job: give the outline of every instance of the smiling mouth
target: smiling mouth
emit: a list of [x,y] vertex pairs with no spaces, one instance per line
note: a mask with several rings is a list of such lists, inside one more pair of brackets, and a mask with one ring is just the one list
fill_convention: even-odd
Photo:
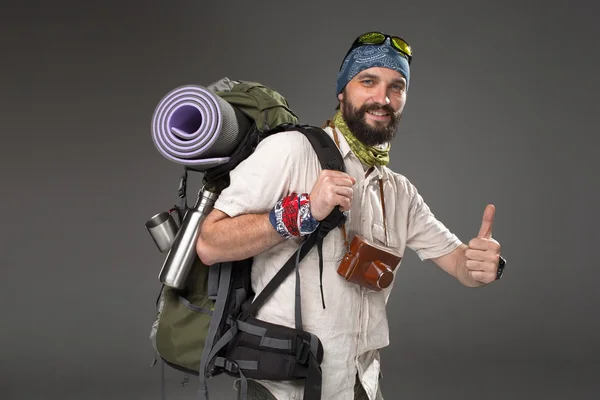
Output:
[[372,116],[379,118],[385,118],[390,116],[390,114],[383,111],[368,111],[366,112]]

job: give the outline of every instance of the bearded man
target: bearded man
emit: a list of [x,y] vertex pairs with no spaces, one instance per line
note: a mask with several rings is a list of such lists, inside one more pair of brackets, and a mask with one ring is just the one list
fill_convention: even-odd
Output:
[[[231,183],[220,195],[211,214],[204,221],[197,247],[197,253],[206,265],[253,257],[252,284],[256,296],[300,245],[303,237],[311,232],[336,206],[348,216],[345,223],[325,238],[322,254],[323,272],[319,274],[319,256],[316,249],[311,250],[298,268],[301,285],[302,328],[316,335],[322,341],[324,352],[322,363],[322,399],[383,399],[380,387],[381,369],[379,351],[390,343],[386,306],[394,281],[382,290],[374,290],[343,278],[338,269],[353,239],[357,237],[401,260],[406,249],[411,249],[423,260],[429,259],[467,287],[480,287],[495,281],[501,276],[504,261],[500,255],[500,245],[491,235],[494,212],[494,205],[486,206],[479,233],[466,245],[436,218],[413,184],[406,177],[388,168],[390,146],[395,137],[407,98],[412,50],[402,38],[372,31],[358,37],[348,51],[338,72],[336,93],[339,105],[335,114],[324,126],[324,130],[333,138],[343,156],[346,172],[323,170],[311,145],[303,134],[293,131],[273,135],[262,141],[254,153],[230,173]],[[257,319],[294,328],[295,322],[296,278],[292,273],[271,296],[256,315]],[[248,382],[248,399],[302,399],[303,382],[261,380]],[[298,221],[297,226],[289,226],[289,221]],[[305,212],[299,214],[298,207],[304,207]]]

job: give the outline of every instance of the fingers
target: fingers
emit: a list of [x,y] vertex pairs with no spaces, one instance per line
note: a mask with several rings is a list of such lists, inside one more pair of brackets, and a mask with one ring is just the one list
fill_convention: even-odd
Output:
[[472,238],[468,244],[468,248],[474,250],[490,251],[499,252],[500,250],[500,244],[496,240],[492,239],[476,238]]
[[487,284],[493,282],[496,278],[496,272],[482,271],[475,270],[473,271],[468,271],[469,276],[470,275],[473,280]]
[[353,197],[353,187],[335,186],[330,189],[336,194],[342,197],[347,197],[345,198],[352,199]]
[[311,204],[311,212],[314,218],[319,221],[323,219],[332,211],[334,207],[339,206],[342,211],[346,211],[350,210],[353,196],[353,190],[352,186],[356,183],[356,179],[341,171],[323,170],[321,173],[310,194]]
[[477,261],[471,260],[467,260],[466,265],[466,273],[470,276],[476,281],[485,283],[489,283],[495,280],[497,275],[497,267],[498,263]]
[[320,181],[325,184],[335,186],[352,187],[356,183],[356,179],[347,174],[340,171],[324,170],[321,174],[319,178]]
[[353,196],[353,188],[344,186],[330,186],[325,192],[324,200],[326,204],[332,208],[339,205],[342,211],[347,211],[351,209],[352,202]]
[[500,257],[500,245],[495,239],[475,238],[470,241],[465,251],[465,266],[467,274],[474,280],[486,284],[496,280]]
[[485,208],[481,226],[478,235],[479,238],[491,238],[492,234],[492,228],[494,219],[495,211],[495,206],[489,203]]
[[479,262],[489,262],[493,263],[499,261],[498,255],[493,252],[479,250],[467,249],[465,252],[466,259]]
[[344,197],[339,197],[341,198],[337,201],[336,202],[340,207],[340,211],[344,212],[349,211],[351,210],[352,204],[352,200],[348,198]]

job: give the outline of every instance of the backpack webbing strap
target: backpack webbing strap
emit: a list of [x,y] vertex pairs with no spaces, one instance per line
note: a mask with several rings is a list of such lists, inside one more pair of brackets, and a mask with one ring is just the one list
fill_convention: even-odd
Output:
[[[312,248],[316,244],[318,244],[319,256],[319,265],[321,285],[321,291],[324,307],[324,300],[322,284],[323,263],[322,258],[322,243],[326,235],[342,223],[346,217],[339,209],[339,207],[335,207],[333,211],[320,223],[316,231],[307,237],[295,254],[291,256],[284,265],[265,287],[253,302],[242,314],[240,319],[244,321],[251,315],[255,314],[277,287],[281,284]],[[342,157],[333,139],[320,128],[304,125],[282,124],[268,133],[271,134],[284,131],[298,131],[304,134],[311,144],[318,157],[322,168],[345,171],[345,165]],[[301,314],[298,309],[299,297],[299,289],[297,283],[296,292],[296,325],[301,322]]]
[[[221,272],[219,282],[219,288],[208,332],[206,338],[205,349],[211,349],[218,330],[224,317],[226,303],[231,284],[232,263],[221,263]],[[199,390],[206,400],[209,400],[206,382],[206,371],[210,360],[208,351],[203,351],[200,363],[199,372]]]
[[218,353],[222,349],[234,338],[238,331],[238,325],[234,323],[232,327],[224,333],[222,337],[217,342],[208,354],[207,358],[210,362]]
[[249,316],[254,316],[258,310],[270,296],[281,284],[294,269],[296,266],[296,253],[299,253],[300,262],[305,257],[309,250],[313,247],[316,242],[316,236],[313,232],[305,241],[295,254],[291,256],[281,269],[276,274],[263,289],[255,299],[241,315],[239,319],[243,321],[247,320]]
[[305,399],[321,399],[322,383],[322,371],[320,366],[317,362],[313,354],[311,353],[308,360],[309,364],[308,374],[305,380],[304,394],[303,397]]
[[183,218],[182,212],[184,214],[188,207],[187,202],[187,187],[188,171],[188,167],[184,165],[184,171],[180,179],[178,190],[178,195],[180,198],[180,205],[178,210],[178,217],[181,222]]
[[262,290],[256,298],[242,314],[239,319],[245,321],[249,316],[254,315],[267,299],[281,284],[294,269],[296,267],[296,263],[302,261],[318,240],[324,238],[325,236],[336,224],[332,223],[333,224],[320,224],[316,231],[307,237],[300,248],[288,260],[284,265]]
[[161,362],[161,400],[167,400],[166,395],[166,391],[165,372],[165,363],[161,356],[160,358]]
[[[295,276],[296,280],[295,289],[295,326],[297,330],[302,330],[302,323],[301,300],[301,286],[299,270],[300,258],[300,251],[296,251]],[[300,250],[306,242],[303,242],[298,250]]]
[[240,369],[247,370],[258,370],[258,361],[254,360],[229,360],[225,358],[221,357],[217,357],[215,360],[215,365],[223,368],[230,372],[234,373],[238,373]]
[[[330,169],[334,170],[345,171],[345,164],[337,146],[331,137],[324,132],[321,128],[305,125],[297,125],[296,128],[304,134],[311,144],[316,152],[323,169]],[[345,217],[338,207],[335,207],[331,216],[320,223],[328,225],[319,231],[317,244],[319,259],[320,289],[321,293],[323,309],[326,309],[323,290],[323,262],[322,249],[325,236],[332,230],[344,222]]]
[[323,289],[323,268],[324,270],[323,261],[323,257],[322,253],[323,243],[326,235],[332,230],[344,223],[346,218],[344,214],[340,212],[338,206],[326,219],[321,222],[319,229],[315,232],[317,236],[316,242],[319,258],[320,289],[321,291],[322,303],[323,309],[325,309],[325,305]]

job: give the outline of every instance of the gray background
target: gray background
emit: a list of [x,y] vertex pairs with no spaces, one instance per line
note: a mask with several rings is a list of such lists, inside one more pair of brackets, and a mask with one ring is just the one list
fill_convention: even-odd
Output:
[[[477,234],[485,205],[492,202],[497,208],[494,232],[509,263],[504,280],[479,291],[463,287],[429,262],[422,263],[408,251],[388,306],[392,344],[382,352],[384,373],[383,390],[386,399],[520,399],[599,398],[600,347],[597,245],[599,241],[598,128],[598,7],[587,2],[463,1],[362,2],[132,1],[71,4],[50,1],[38,6],[21,2],[0,12],[1,68],[1,244],[0,395],[3,399],[159,399],[160,368],[148,368],[154,356],[148,336],[159,286],[157,275],[163,260],[143,225],[149,217],[174,205],[181,168],[161,157],[150,140],[150,119],[157,102],[174,87],[190,83],[206,85],[222,77],[259,81],[283,93],[305,123],[320,125],[335,112],[334,80],[342,57],[356,34],[375,29],[399,34],[412,44],[415,54],[405,115],[397,140],[393,143],[391,167],[411,179],[438,217],[465,242]],[[173,399],[195,398],[195,381],[181,388],[181,374],[167,371],[167,388]],[[217,399],[234,399],[230,378],[215,378],[211,386]],[[190,193],[197,191],[201,174],[190,177]]]

